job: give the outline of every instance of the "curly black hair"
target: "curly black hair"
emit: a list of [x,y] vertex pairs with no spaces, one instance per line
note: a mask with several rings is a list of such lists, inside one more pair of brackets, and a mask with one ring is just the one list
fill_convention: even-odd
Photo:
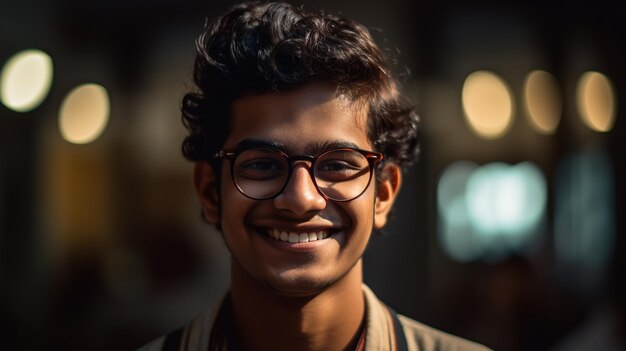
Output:
[[209,160],[223,145],[229,133],[229,115],[233,101],[247,94],[257,94],[292,90],[312,82],[327,82],[336,85],[338,93],[367,104],[368,118],[367,134],[376,151],[383,153],[386,161],[403,166],[412,163],[418,152],[418,116],[399,91],[398,84],[385,58],[365,27],[351,20],[324,13],[313,13],[286,3],[243,3],[236,6],[212,24],[208,24],[196,42],[197,52],[194,70],[194,80],[197,90],[185,95],[182,102],[182,119],[189,133],[183,143],[183,154],[191,161]]

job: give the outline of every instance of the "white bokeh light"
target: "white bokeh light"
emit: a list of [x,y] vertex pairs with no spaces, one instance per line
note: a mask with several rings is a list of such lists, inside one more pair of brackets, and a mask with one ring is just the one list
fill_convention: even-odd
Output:
[[472,221],[478,230],[486,235],[505,233],[516,234],[526,232],[538,222],[545,209],[547,192],[544,178],[540,170],[530,162],[524,162],[514,166],[510,166],[502,163],[495,163],[484,166],[472,174],[468,184],[467,193],[468,207]]
[[41,50],[32,49],[20,52],[9,59],[2,69],[0,77],[0,99],[4,105],[13,110],[19,112],[28,112],[39,106],[48,94],[52,83],[53,75],[53,65],[51,57]]
[[476,242],[475,234],[471,226],[466,204],[466,200],[465,196],[467,183],[472,173],[479,167],[474,163],[467,161],[457,161],[446,168],[440,178],[437,187],[438,227],[437,233],[440,244],[448,255],[457,261],[465,262],[473,260],[477,258],[481,251]]
[[524,162],[514,165],[500,163],[491,163],[480,167],[468,161],[459,161],[448,166],[440,178],[437,189],[438,225],[438,239],[445,252],[455,260],[465,262],[480,259],[490,260],[502,258],[511,252],[520,252],[529,246],[545,216],[547,199],[546,179],[534,163]]

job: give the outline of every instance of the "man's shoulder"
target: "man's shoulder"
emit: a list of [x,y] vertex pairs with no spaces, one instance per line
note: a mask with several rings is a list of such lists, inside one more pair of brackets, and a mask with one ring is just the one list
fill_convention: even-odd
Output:
[[[366,341],[366,350],[401,350],[406,348],[411,351],[488,351],[487,347],[433,328],[397,313],[376,297],[373,291],[363,283],[363,288],[367,310],[367,321],[368,331]],[[404,344],[403,338],[406,342],[406,347],[397,347]],[[397,341],[389,343],[393,338]],[[398,330],[398,323],[402,328]]]
[[207,350],[211,331],[213,327],[217,313],[227,297],[227,294],[218,305],[206,309],[200,313],[188,323],[181,327],[157,338],[144,345],[135,351],[154,351],[177,350]]
[[408,346],[408,350],[447,351],[486,351],[490,349],[482,345],[436,329],[414,320],[408,317],[398,314],[398,318],[403,328]]

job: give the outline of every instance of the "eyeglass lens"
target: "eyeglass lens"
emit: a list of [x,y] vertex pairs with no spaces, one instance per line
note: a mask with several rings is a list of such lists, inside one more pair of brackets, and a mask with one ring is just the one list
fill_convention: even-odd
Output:
[[[332,200],[344,201],[352,199],[360,195],[366,188],[370,181],[370,166],[367,158],[358,151],[347,149],[339,149],[326,152],[318,156],[312,167],[316,185],[320,192]],[[233,166],[233,176],[236,185],[244,195],[254,199],[266,199],[276,196],[284,187],[289,180],[290,166],[285,155],[277,150],[266,148],[254,148],[242,151],[235,160]]]

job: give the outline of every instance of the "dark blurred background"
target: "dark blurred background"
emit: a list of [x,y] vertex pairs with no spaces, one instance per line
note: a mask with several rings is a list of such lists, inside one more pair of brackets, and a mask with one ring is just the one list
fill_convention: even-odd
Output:
[[[501,350],[626,350],[625,228],[625,115],[626,88],[625,1],[579,1],[333,1],[305,1],[305,6],[341,13],[366,25],[391,57],[395,58],[405,88],[423,119],[421,161],[408,170],[392,222],[381,236],[374,237],[365,256],[365,281],[385,301],[400,312],[428,324]],[[0,5],[0,338],[3,350],[131,350],[183,324],[221,297],[228,285],[228,254],[219,234],[202,222],[191,181],[192,164],[184,160],[179,147],[185,134],[178,111],[182,95],[190,89],[195,37],[201,32],[206,18],[212,20],[232,6],[232,1],[148,1],[4,0]]]

